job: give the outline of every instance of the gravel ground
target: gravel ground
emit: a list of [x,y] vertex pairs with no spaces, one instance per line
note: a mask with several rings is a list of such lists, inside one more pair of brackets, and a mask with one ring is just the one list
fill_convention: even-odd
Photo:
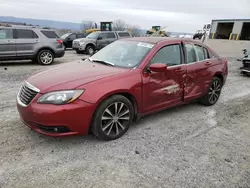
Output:
[[[45,67],[28,63],[1,63],[0,68],[0,171],[0,187],[9,188],[34,187],[45,188],[49,187],[128,188],[151,188],[155,187],[200,188],[220,187],[225,188],[238,187],[245,188],[250,187],[250,98],[250,78],[241,76],[239,72],[240,62],[235,61],[235,58],[230,58],[229,66],[230,70],[228,79],[218,103],[212,107],[205,107],[195,103],[167,110],[141,119],[138,123],[131,127],[127,134],[117,140],[109,142],[103,142],[91,136],[79,136],[63,138],[51,138],[33,132],[20,122],[15,105],[15,96],[23,80],[32,73]],[[56,61],[56,64],[64,63],[81,58],[83,55],[77,55],[72,51],[67,51],[64,58]]]

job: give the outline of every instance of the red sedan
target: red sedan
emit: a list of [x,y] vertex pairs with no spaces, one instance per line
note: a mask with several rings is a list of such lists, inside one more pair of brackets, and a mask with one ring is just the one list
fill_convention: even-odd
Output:
[[179,39],[174,39],[162,37],[139,37],[119,40],[107,46],[89,58],[80,62],[68,64],[60,65],[32,76],[25,81],[17,95],[17,108],[23,122],[28,126],[39,133],[51,136],[61,136],[93,133],[98,137],[105,140],[111,140],[119,138],[126,133],[132,123],[138,118],[151,113],[186,103],[194,100],[198,100],[203,104],[208,106],[216,103],[220,96],[222,87],[225,84],[228,73],[228,67],[227,60],[221,57],[209,47],[199,42],[193,40]]

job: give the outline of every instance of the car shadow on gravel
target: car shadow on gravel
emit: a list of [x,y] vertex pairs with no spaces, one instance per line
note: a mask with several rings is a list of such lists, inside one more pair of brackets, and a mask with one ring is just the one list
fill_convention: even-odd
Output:
[[[41,64],[35,62],[34,64],[32,61],[28,60],[21,60],[23,61],[18,60],[14,60],[12,61],[0,61],[0,67],[9,66],[38,66],[43,67],[43,65],[39,65]],[[53,63],[54,64],[52,64],[48,66],[55,65],[63,63],[62,60],[58,59],[55,59]]]

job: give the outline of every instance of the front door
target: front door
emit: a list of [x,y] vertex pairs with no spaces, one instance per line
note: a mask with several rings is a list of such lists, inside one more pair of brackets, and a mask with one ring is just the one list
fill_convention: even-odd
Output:
[[13,30],[14,29],[8,28],[0,28],[0,58],[13,57],[17,56],[16,55],[16,40],[14,39]]
[[17,56],[32,56],[35,54],[36,50],[36,46],[39,42],[39,39],[37,34],[31,29],[16,29],[16,46]]
[[73,40],[77,39],[76,38],[76,34],[71,34],[71,35],[67,37],[66,42],[66,48],[72,48]]
[[144,113],[149,113],[153,111],[163,109],[161,108],[166,108],[177,105],[183,101],[184,78],[186,71],[186,66],[183,61],[183,53],[182,49],[181,42],[176,43],[165,45],[166,46],[161,46],[150,61],[147,67],[154,63],[163,63],[167,65],[167,70],[164,72],[149,72],[145,71],[142,76],[143,84],[143,105]]

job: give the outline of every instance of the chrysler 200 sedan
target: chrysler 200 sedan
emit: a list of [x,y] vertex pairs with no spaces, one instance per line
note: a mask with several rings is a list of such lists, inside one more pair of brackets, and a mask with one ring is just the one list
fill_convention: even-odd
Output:
[[226,59],[221,57],[209,47],[197,41],[184,39],[174,39],[162,37],[140,37],[119,40],[107,46],[89,58],[79,62],[61,65],[55,67],[38,73],[26,79],[19,91],[17,97],[17,107],[22,121],[32,129],[39,133],[51,136],[61,136],[94,133],[99,139],[110,140],[114,140],[124,135],[127,131],[132,123],[140,117],[165,109],[190,102],[196,100],[207,106],[214,105],[218,100],[227,77],[228,73],[228,63]]

